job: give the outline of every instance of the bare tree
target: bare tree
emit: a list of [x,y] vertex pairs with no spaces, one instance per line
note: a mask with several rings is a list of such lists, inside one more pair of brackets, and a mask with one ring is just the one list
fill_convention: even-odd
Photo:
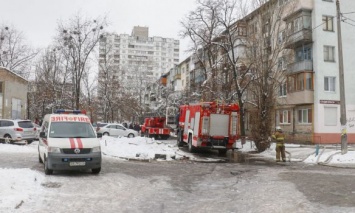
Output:
[[26,78],[28,78],[30,74],[31,69],[31,65],[30,63],[33,58],[38,54],[38,51],[34,51],[30,46],[26,44],[22,33],[17,30],[13,27],[10,27],[5,25],[1,25],[0,28],[0,66],[5,67],[14,72]]
[[252,79],[249,75],[250,67],[245,60],[245,42],[247,34],[245,21],[239,19],[248,11],[248,5],[246,1],[239,0],[200,0],[198,3],[198,8],[188,16],[188,22],[184,23],[185,32],[185,36],[188,35],[192,40],[194,44],[194,55],[198,60],[198,65],[202,65],[207,81],[202,85],[208,89],[208,93],[213,95],[206,100],[214,100],[218,99],[224,102],[229,102],[238,101],[241,111],[240,122],[241,128],[241,136],[245,136],[244,98],[245,92]]
[[30,110],[36,112],[36,117],[43,117],[47,113],[49,113],[56,108],[69,108],[71,105],[71,88],[70,88],[72,84],[68,84],[68,80],[69,74],[67,68],[66,70],[67,62],[62,53],[57,49],[53,47],[48,47],[39,58],[36,63],[35,74],[35,81],[31,83],[33,88],[31,94],[34,100],[32,104],[28,107],[34,110]]
[[99,107],[99,105],[96,100],[96,86],[95,81],[90,80],[91,78],[89,74],[90,73],[85,73],[83,77],[83,81],[84,89],[83,91],[84,95],[84,99],[82,104],[84,109],[87,109],[89,117],[90,117],[91,121],[92,122],[97,120],[96,113],[101,105]]
[[105,19],[93,19],[85,18],[79,15],[77,15],[71,19],[67,22],[60,22],[58,25],[57,43],[63,53],[69,62],[71,71],[71,76],[74,87],[73,91],[75,107],[80,109],[80,100],[82,79],[87,69],[90,57],[102,36],[102,32],[106,24]]
[[270,1],[259,7],[255,13],[245,18],[248,23],[248,37],[246,43],[248,48],[247,55],[252,72],[253,79],[252,84],[248,89],[248,96],[249,110],[251,117],[251,133],[257,148],[261,152],[265,150],[269,145],[268,139],[271,134],[275,113],[277,92],[280,87],[285,81],[285,72],[283,67],[286,63],[289,56],[289,51],[284,48],[283,43],[283,33],[286,27],[281,18],[284,11],[284,7],[277,7],[276,1]]
[[218,15],[221,5],[223,2],[219,0],[197,0],[197,8],[189,13],[185,20],[181,23],[183,27],[182,35],[183,39],[187,37],[191,39],[193,45],[189,51],[192,52],[195,65],[194,75],[205,80],[201,88],[202,98],[205,100],[216,100],[219,96],[215,87],[216,86],[214,79],[217,75],[217,65],[220,59],[219,58],[218,46],[212,42],[223,32],[218,20]]

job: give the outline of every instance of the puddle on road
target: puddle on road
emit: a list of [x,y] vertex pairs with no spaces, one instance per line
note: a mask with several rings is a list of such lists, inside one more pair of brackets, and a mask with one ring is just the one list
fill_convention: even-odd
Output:
[[228,162],[229,161],[235,163],[243,163],[249,161],[249,157],[248,154],[247,154],[240,152],[231,152],[231,153],[227,155]]

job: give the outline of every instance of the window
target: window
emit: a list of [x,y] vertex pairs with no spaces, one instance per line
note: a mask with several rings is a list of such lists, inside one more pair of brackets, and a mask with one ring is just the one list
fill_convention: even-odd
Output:
[[282,44],[285,40],[286,36],[285,30],[284,30],[280,32],[279,31],[278,40],[278,44]]
[[323,30],[326,31],[334,31],[333,26],[333,17],[327,16],[323,16],[322,20],[323,22]]
[[89,123],[79,122],[52,122],[50,128],[49,137],[54,138],[95,138],[96,136],[93,129]]
[[307,124],[312,123],[312,110],[310,109],[302,109],[298,110],[298,123],[303,124]]
[[306,77],[306,90],[313,90],[313,74],[311,73],[305,73]]
[[324,61],[328,61],[333,62],[335,61],[334,55],[334,51],[335,47],[333,46],[324,46]]
[[284,57],[280,57],[279,59],[278,57],[278,69],[281,70],[286,70],[286,65],[285,58]]
[[289,110],[280,110],[279,113],[279,123],[282,124],[290,124],[291,120],[291,111]]
[[324,110],[324,120],[325,126],[336,126],[337,124],[338,119],[337,118],[337,107],[325,107]]
[[295,19],[289,24],[291,24],[290,29],[291,27],[291,33],[295,33],[301,30],[302,30],[303,26],[302,21],[303,20],[302,17],[299,17]]
[[305,47],[297,49],[296,48],[296,53],[295,58],[296,56],[296,62],[298,62],[306,60],[312,60],[312,48],[308,46],[305,46]]
[[324,77],[324,91],[331,92],[335,92],[335,77]]
[[299,74],[297,77],[297,90],[304,90],[304,75],[303,74]]
[[286,83],[282,83],[281,85],[280,83],[279,90],[279,96],[282,97],[287,95],[287,84]]
[[20,119],[22,117],[21,114],[21,101],[20,99],[12,98],[12,111],[11,118],[14,119]]

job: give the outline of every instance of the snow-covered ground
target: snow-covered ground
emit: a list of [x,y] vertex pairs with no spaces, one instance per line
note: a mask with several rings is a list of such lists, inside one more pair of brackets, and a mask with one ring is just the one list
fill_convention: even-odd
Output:
[[[169,161],[182,159],[201,160],[193,154],[187,153],[179,149],[174,141],[161,141],[143,137],[129,138],[115,138],[106,136],[101,139],[102,152],[105,157],[127,160],[127,159],[144,160],[150,161],[158,157],[158,160],[165,160]],[[0,203],[1,209],[13,209],[14,200],[30,200],[35,196],[34,192],[38,193],[38,190],[43,190],[41,184],[46,177],[43,172],[34,171],[29,168],[20,169],[0,168],[0,175],[1,179],[0,184]],[[297,161],[309,164],[314,164],[318,163],[333,166],[342,166],[355,167],[355,152],[349,149],[348,153],[344,155],[333,146],[326,147],[316,150],[316,146],[286,145],[286,149],[289,153],[288,158],[293,162]],[[0,153],[37,153],[37,148],[38,142],[33,142],[32,144],[20,146],[0,143]],[[256,154],[252,154],[251,157],[262,158],[268,160],[275,160],[275,146],[273,143],[270,148],[262,153]],[[237,152],[246,152],[255,151],[254,145],[252,141],[248,141],[242,147],[240,143],[237,145],[241,148]],[[165,158],[159,158],[159,156],[165,156]],[[213,160],[211,159],[202,159],[205,160]],[[21,206],[20,202],[17,206]]]

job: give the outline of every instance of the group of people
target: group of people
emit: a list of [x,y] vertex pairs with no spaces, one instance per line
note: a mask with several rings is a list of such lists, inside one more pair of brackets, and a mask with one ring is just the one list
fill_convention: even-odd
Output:
[[131,123],[128,125],[127,123],[123,123],[123,126],[127,128],[132,129],[138,132],[142,131],[141,130],[141,128],[139,124],[137,123]]

